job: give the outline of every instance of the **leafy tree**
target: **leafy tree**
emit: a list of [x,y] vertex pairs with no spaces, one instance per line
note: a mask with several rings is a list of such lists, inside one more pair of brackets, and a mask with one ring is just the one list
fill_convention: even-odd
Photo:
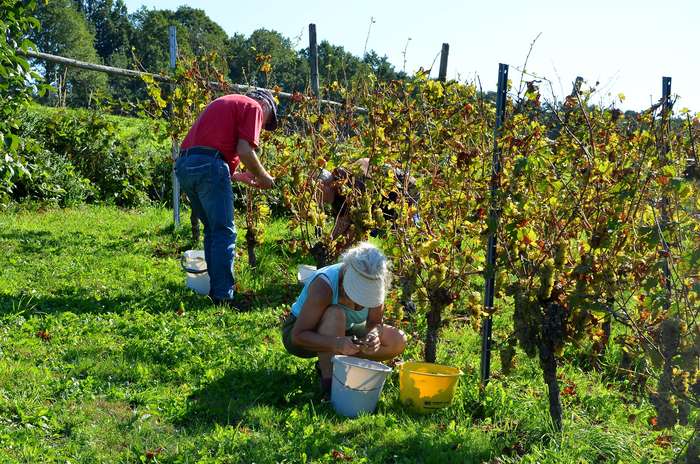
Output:
[[169,66],[169,27],[175,24],[177,33],[178,55],[184,58],[196,56],[200,57],[215,52],[219,58],[218,66],[225,70],[225,59],[228,42],[228,37],[221,27],[210,19],[203,10],[183,6],[174,12],[170,10],[149,10],[143,7],[131,16],[137,39],[134,43],[137,55],[143,68],[151,72],[165,72]]
[[37,80],[39,76],[31,71],[29,65],[25,59],[18,55],[18,49],[26,50],[34,45],[26,37],[31,30],[38,27],[39,23],[32,15],[36,6],[35,1],[7,0],[0,0],[0,160],[0,201],[4,201],[12,190],[14,185],[13,178],[26,173],[26,169],[21,159],[16,156],[20,143],[17,133],[18,127],[18,116],[24,106],[28,103],[31,93],[31,80]]
[[408,76],[402,71],[397,72],[386,56],[381,57],[374,51],[372,50],[367,52],[362,60],[364,64],[368,65],[372,72],[374,73],[378,80],[383,81],[399,79],[404,79]]
[[[351,89],[360,83],[367,81],[367,76],[371,74],[379,82],[406,78],[405,73],[397,73],[386,56],[380,57],[375,51],[370,51],[361,59],[346,50],[341,46],[334,45],[325,40],[318,45],[319,77],[321,87],[326,89],[325,97],[336,100],[341,100],[345,97],[338,91],[340,87]],[[305,48],[298,53],[305,62],[309,62],[309,49]]]
[[[169,65],[169,56],[168,37],[170,25],[177,25],[174,19],[174,13],[169,10],[149,10],[143,7],[131,16],[132,23],[135,29],[135,35],[138,39],[134,41],[134,47],[139,67],[150,72],[158,73],[167,72]],[[190,56],[189,41],[184,39],[186,33],[184,27],[180,26],[177,30],[178,42],[178,50],[181,55]]]
[[178,45],[186,40],[192,53],[198,57],[213,52],[219,57],[224,58],[226,53],[228,42],[228,36],[224,30],[215,22],[209,18],[203,10],[193,8],[186,6],[180,6],[173,16],[173,20],[179,25],[182,25],[186,30],[183,36],[178,29]]
[[277,85],[286,91],[303,91],[308,83],[309,69],[308,61],[298,54],[292,46],[291,41],[275,31],[263,29],[257,29],[246,39],[239,35],[235,35],[230,39],[228,52],[229,62],[229,77],[234,82],[261,86],[265,85],[272,86]]
[[[41,3],[37,10],[37,17],[41,25],[40,29],[32,32],[31,37],[41,51],[89,62],[97,63],[101,61],[94,47],[95,35],[91,31],[85,16],[76,9],[75,3],[71,0],[56,0],[45,4]],[[55,87],[56,93],[52,94],[53,102],[63,106],[68,103],[72,105],[85,106],[95,94],[106,93],[107,77],[102,73],[67,67],[49,62],[44,62],[43,67],[45,80]]]
[[352,77],[356,74],[360,66],[360,62],[359,58],[348,52],[341,46],[332,45],[327,41],[322,41],[318,46],[319,72],[319,78],[326,84],[336,81],[348,87]]
[[[95,49],[105,64],[123,68],[131,68],[133,64],[131,46],[135,39],[135,32],[123,0],[82,0],[78,5],[89,21],[95,33]],[[107,75],[111,96],[119,98],[132,98],[138,96],[143,86],[140,81],[113,75]]]
[[129,19],[127,10],[123,0],[83,0],[79,6],[81,10],[92,25],[95,35],[95,48],[104,63],[111,65],[123,64],[130,51],[134,29]]

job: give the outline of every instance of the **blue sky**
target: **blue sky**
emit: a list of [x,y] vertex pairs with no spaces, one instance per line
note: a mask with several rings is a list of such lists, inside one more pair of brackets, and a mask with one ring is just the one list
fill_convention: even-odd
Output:
[[[430,67],[438,55],[443,41],[451,44],[447,77],[473,81],[478,77],[484,89],[495,89],[499,61],[511,65],[510,78],[517,90],[522,68],[533,40],[541,33],[534,46],[527,65],[527,71],[548,79],[557,97],[567,94],[575,77],[580,74],[591,84],[600,81],[598,100],[606,103],[615,100],[622,109],[642,109],[660,97],[662,76],[672,76],[673,93],[680,97],[675,109],[687,107],[694,111],[700,111],[700,2],[693,0],[591,0],[574,2],[569,0],[433,1],[390,1],[348,0],[344,2],[304,0],[287,1],[275,0],[242,2],[221,0],[125,0],[130,13],[142,6],[173,10],[183,4],[202,9],[230,35],[237,33],[249,34],[257,28],[274,29],[288,37],[300,48],[308,46],[308,23],[316,23],[318,40],[327,40],[360,56],[366,47],[387,56],[398,70],[405,68],[407,72]],[[543,83],[546,97],[551,95],[550,84]],[[617,99],[620,92],[626,96],[622,104]],[[436,75],[438,62],[432,67]]]

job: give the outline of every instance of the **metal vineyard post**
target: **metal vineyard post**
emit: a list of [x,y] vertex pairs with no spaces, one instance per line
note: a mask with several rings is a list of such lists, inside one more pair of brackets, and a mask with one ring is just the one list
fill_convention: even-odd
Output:
[[496,102],[496,119],[494,131],[494,142],[490,191],[491,195],[491,203],[489,217],[489,232],[487,250],[487,259],[485,271],[485,289],[484,308],[489,314],[484,322],[482,334],[481,373],[482,385],[485,386],[488,382],[490,374],[490,364],[492,329],[492,318],[490,314],[493,308],[495,292],[495,279],[497,230],[499,218],[497,199],[501,166],[500,160],[501,150],[499,143],[501,128],[505,119],[505,109],[507,92],[508,72],[508,64],[499,64],[498,83]]

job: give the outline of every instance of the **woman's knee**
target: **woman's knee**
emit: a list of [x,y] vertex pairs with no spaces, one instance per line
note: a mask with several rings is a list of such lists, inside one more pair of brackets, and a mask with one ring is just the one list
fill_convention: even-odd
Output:
[[403,331],[391,326],[384,326],[382,333],[382,338],[381,343],[385,346],[396,356],[402,353],[406,346],[407,341],[406,336]]
[[344,310],[340,306],[332,305],[325,310],[318,327],[318,333],[326,335],[343,335],[345,331],[346,318]]

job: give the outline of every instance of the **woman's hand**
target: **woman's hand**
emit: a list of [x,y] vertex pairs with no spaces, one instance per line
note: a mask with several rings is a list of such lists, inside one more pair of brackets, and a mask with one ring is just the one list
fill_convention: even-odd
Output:
[[374,329],[367,333],[365,337],[362,340],[363,342],[359,350],[364,354],[372,354],[376,353],[379,349],[381,345],[379,333],[378,328],[375,327]]
[[360,351],[360,347],[353,343],[351,337],[336,337],[335,342],[335,346],[334,353],[337,354],[348,355],[352,355],[356,354]]

